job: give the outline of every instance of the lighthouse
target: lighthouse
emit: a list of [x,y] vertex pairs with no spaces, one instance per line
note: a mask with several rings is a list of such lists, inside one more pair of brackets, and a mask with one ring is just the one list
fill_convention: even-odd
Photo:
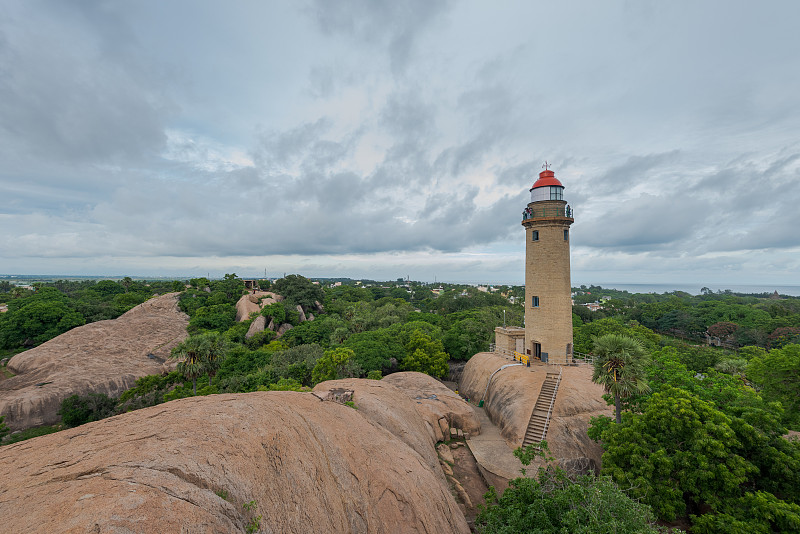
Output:
[[544,168],[530,190],[531,200],[523,212],[522,224],[526,232],[525,293],[525,349],[527,354],[548,363],[566,363],[572,355],[573,347],[570,266],[570,226],[574,221],[572,210],[564,199],[564,187],[546,162]]

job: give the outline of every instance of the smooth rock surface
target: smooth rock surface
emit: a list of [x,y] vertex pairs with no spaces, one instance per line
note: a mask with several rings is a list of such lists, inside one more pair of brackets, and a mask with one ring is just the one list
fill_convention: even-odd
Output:
[[[334,402],[322,401],[311,393],[263,392],[182,399],[0,448],[0,511],[3,532],[84,533],[241,533],[260,514],[259,533],[469,533],[468,525],[447,486],[432,445],[424,457],[406,442],[427,438],[419,417],[396,388],[374,384],[354,384],[356,409]],[[392,424],[376,424],[379,414]],[[242,505],[255,502],[252,513]]]
[[245,294],[237,301],[236,308],[236,321],[240,322],[250,319],[250,314],[260,312],[263,307],[283,300],[283,297],[275,293],[266,291],[256,291]]
[[260,332],[264,330],[266,325],[266,317],[259,315],[250,325],[246,334],[245,333],[245,338],[248,339],[252,338],[255,334]]
[[14,356],[8,363],[8,369],[17,375],[0,382],[0,415],[6,415],[6,423],[13,430],[60,422],[58,411],[63,399],[71,395],[95,392],[116,396],[134,385],[136,378],[150,374],[161,374],[165,369],[164,365],[172,349],[186,337],[188,317],[177,308],[177,293],[171,293],[145,301],[116,319],[101,321],[75,328],[39,346]]

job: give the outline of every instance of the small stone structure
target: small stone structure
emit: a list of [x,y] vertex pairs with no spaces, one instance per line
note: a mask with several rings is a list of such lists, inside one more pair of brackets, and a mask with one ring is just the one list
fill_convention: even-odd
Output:
[[502,353],[519,352],[525,354],[525,349],[524,345],[525,337],[525,331],[524,327],[510,326],[505,327],[499,326],[495,328],[495,344],[497,349]]

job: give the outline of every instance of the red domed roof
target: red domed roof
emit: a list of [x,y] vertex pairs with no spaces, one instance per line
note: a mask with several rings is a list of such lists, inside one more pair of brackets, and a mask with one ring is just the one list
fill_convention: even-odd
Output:
[[539,178],[533,185],[531,189],[548,186],[554,186],[565,187],[555,178],[553,170],[546,170],[539,173]]

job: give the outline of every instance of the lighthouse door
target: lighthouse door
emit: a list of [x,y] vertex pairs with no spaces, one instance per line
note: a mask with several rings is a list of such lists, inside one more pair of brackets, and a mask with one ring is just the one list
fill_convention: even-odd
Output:
[[533,355],[535,359],[541,360],[542,354],[541,348],[541,344],[539,343],[534,343],[534,353]]

